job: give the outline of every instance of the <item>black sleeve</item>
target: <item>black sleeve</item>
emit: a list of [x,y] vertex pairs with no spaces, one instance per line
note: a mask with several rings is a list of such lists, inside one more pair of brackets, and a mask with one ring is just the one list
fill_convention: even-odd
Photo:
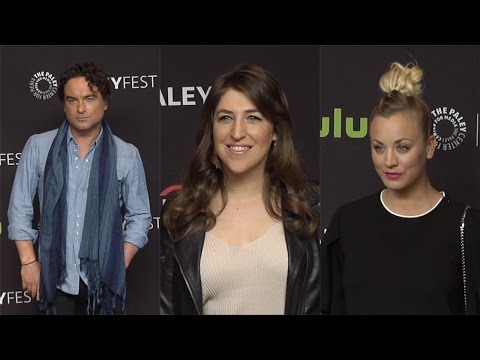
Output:
[[466,254],[467,284],[467,313],[472,314],[480,314],[480,211],[473,209],[469,209],[465,221],[465,226],[464,235]]
[[343,266],[344,260],[343,253],[340,242],[340,209],[337,209],[321,241],[321,310],[323,314],[340,314],[345,313],[345,302],[343,288]]
[[321,296],[320,298],[321,290],[321,275],[320,244],[319,237],[320,236],[316,235],[310,244],[311,248],[310,264],[310,275],[307,282],[307,293],[305,303],[305,314],[316,315],[321,315]]

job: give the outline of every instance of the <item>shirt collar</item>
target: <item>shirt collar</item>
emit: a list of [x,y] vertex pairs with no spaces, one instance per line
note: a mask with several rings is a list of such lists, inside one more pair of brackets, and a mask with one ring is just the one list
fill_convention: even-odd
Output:
[[[76,145],[77,143],[77,142],[73,135],[71,131],[71,126],[69,125],[67,132],[67,143],[69,143],[73,140]],[[103,133],[103,126],[100,127],[100,132],[98,136],[95,140],[91,145],[90,148],[94,147],[95,146],[102,135]]]

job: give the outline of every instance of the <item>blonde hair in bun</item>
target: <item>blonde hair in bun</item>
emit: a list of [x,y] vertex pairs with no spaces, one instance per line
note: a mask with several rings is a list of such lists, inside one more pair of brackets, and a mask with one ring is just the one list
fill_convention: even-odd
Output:
[[404,66],[397,62],[391,64],[390,70],[383,74],[379,82],[379,86],[384,93],[389,93],[395,90],[408,96],[415,96],[420,97],[422,93],[423,70],[417,64],[409,63],[405,66]]
[[395,114],[408,112],[410,116],[412,116],[419,121],[425,140],[427,140],[432,134],[432,122],[430,112],[426,103],[421,97],[423,90],[423,83],[424,71],[415,63],[409,63],[404,66],[397,62],[391,64],[390,69],[381,76],[379,83],[380,88],[384,94],[380,101],[373,110],[370,121],[379,116],[387,118]]

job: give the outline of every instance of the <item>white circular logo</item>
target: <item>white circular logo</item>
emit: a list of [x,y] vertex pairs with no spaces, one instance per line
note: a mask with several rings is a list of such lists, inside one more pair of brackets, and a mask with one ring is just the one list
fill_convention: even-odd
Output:
[[431,111],[433,123],[433,134],[437,141],[437,149],[445,150],[446,151],[453,150],[460,146],[465,141],[467,128],[466,124],[459,112],[452,108],[444,107],[440,107]]
[[29,86],[30,90],[35,98],[42,100],[47,100],[54,96],[58,88],[58,84],[56,79],[50,72],[46,71],[39,71],[30,79]]

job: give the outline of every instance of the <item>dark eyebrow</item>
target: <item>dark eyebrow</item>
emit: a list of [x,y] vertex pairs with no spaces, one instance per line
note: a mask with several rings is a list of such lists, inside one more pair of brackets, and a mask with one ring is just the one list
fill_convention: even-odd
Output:
[[[216,113],[216,114],[221,113],[232,114],[235,112],[225,109],[219,109]],[[260,113],[260,111],[254,108],[255,109],[249,109],[244,112],[246,113],[253,113],[257,112]]]
[[[88,94],[84,96],[83,95],[83,99],[90,97],[94,97],[96,98],[99,96],[94,93],[89,93],[91,94]],[[65,97],[66,100],[74,99],[72,100],[77,100],[77,98],[73,96],[67,95]]]
[[216,113],[216,114],[221,113],[233,114],[233,112],[225,109],[219,109]]

